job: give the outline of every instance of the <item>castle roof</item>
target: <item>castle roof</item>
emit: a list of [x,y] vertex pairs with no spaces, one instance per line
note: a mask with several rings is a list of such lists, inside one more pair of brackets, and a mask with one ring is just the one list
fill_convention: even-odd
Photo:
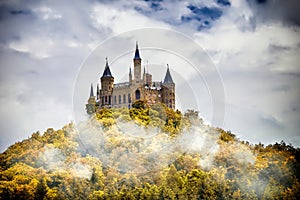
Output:
[[136,43],[136,49],[134,59],[141,59],[139,54],[138,43]]
[[90,97],[93,97],[94,96],[93,85],[91,82],[91,86]]
[[167,70],[164,80],[163,84],[164,83],[174,83],[169,69],[169,67],[167,64]]
[[106,64],[102,77],[114,77],[112,75],[109,67],[107,57],[106,60]]

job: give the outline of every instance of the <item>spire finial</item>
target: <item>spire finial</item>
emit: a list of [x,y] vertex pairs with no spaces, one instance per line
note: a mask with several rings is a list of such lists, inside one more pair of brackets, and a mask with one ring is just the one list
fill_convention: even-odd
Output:
[[169,64],[167,64],[167,69],[169,69]]
[[138,41],[136,41],[136,49],[138,49]]
[[105,57],[106,62],[106,66],[108,66],[108,57]]

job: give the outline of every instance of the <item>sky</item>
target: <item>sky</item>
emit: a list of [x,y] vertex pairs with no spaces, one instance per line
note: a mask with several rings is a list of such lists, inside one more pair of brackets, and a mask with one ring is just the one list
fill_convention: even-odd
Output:
[[[0,150],[4,151],[9,145],[27,138],[34,132],[39,131],[43,133],[49,126],[58,129],[70,122],[75,120],[73,103],[76,95],[80,94],[80,102],[88,99],[90,82],[96,83],[104,69],[106,55],[111,59],[111,69],[114,76],[121,80],[125,77],[132,62],[135,40],[139,41],[143,61],[149,60],[149,66],[158,81],[162,79],[166,69],[165,65],[169,62],[172,75],[176,84],[177,100],[181,107],[199,109],[201,115],[207,122],[233,132],[241,139],[254,143],[260,142],[267,144],[284,141],[298,147],[300,146],[300,120],[299,115],[300,103],[300,17],[298,10],[300,4],[299,0],[287,0],[283,2],[276,0],[205,0],[201,1],[159,0],[114,0],[60,1],[52,0],[38,1],[5,0],[0,2],[0,110],[1,114],[0,129]],[[194,75],[191,65],[203,61],[197,66],[201,73]],[[90,76],[84,82],[81,78],[90,66]],[[200,56],[192,49],[199,46]],[[214,122],[212,118],[220,113],[220,118]],[[167,38],[161,31],[169,33],[172,37]],[[192,94],[194,98],[186,98],[185,93]],[[81,93],[86,87],[86,94]]]

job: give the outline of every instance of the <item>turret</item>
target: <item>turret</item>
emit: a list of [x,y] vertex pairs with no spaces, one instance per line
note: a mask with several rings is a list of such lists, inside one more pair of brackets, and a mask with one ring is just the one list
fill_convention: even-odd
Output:
[[96,109],[96,100],[94,94],[93,87],[92,83],[91,85],[90,96],[88,100],[88,103],[86,105],[86,110],[88,114],[92,114],[95,113]]
[[141,80],[141,62],[142,58],[141,60],[138,47],[138,43],[136,43],[136,47],[135,54],[133,59],[134,65],[134,79],[136,83],[139,83]]
[[101,107],[111,107],[112,103],[112,97],[114,81],[114,78],[111,73],[108,63],[108,59],[106,57],[106,63],[104,71],[102,77],[100,78],[101,82],[100,98],[100,102],[99,103]]
[[98,102],[100,98],[100,94],[99,83],[97,83],[97,95],[96,98]]
[[143,76],[143,83],[146,84],[146,72],[145,67],[144,65]]
[[168,63],[167,65],[167,71],[165,76],[164,81],[162,84],[163,88],[163,100],[166,105],[171,108],[175,109],[175,82],[174,84],[170,71]]
[[131,66],[129,69],[129,83],[133,82],[132,81],[132,77]]

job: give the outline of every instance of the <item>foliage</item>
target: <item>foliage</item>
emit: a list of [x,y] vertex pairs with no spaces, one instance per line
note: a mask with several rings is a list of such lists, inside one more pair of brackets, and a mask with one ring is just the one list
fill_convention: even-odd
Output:
[[[187,151],[179,155],[175,161],[157,170],[146,173],[135,173],[131,171],[121,171],[103,164],[105,160],[91,155],[83,149],[80,136],[72,123],[59,130],[47,129],[44,134],[33,133],[31,137],[13,145],[0,155],[0,199],[300,199],[299,149],[283,142],[265,146],[261,144],[252,145],[247,142],[241,141],[232,133],[219,128],[207,127],[198,116],[198,112],[190,110],[183,114],[168,108],[162,104],[149,107],[145,106],[142,102],[138,102],[129,110],[125,108],[119,109],[101,109],[85,123],[95,124],[104,132],[111,143],[100,146],[106,151],[111,153],[113,148],[119,150],[113,153],[120,161],[114,164],[121,166],[128,162],[128,158],[122,157],[122,151],[129,151],[120,145],[127,142],[132,152],[138,152],[142,149],[141,145],[150,145],[139,139],[134,141],[126,140],[126,136],[120,135],[114,126],[119,121],[126,123],[134,121],[137,127],[158,127],[161,132],[165,132],[171,137],[193,129],[194,126],[212,129],[218,134],[216,143],[218,147],[216,152],[212,153],[203,151]],[[211,158],[211,169],[201,169],[200,161],[206,161],[206,157]],[[144,160],[139,163],[151,164],[151,160]],[[90,138],[94,140],[98,138]]]

